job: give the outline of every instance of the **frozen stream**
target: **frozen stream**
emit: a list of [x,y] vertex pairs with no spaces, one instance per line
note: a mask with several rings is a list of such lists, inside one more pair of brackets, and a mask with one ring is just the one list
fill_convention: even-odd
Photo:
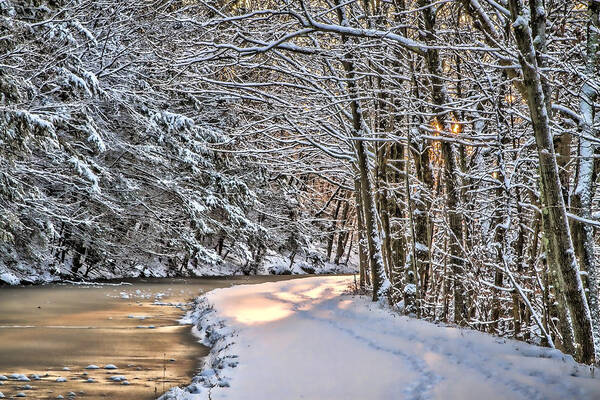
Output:
[[[30,399],[55,399],[59,396],[92,399],[152,399],[170,387],[188,384],[208,349],[196,342],[188,326],[177,324],[190,299],[208,290],[239,284],[277,281],[291,278],[278,276],[263,276],[214,279],[150,279],[129,281],[131,285],[111,286],[107,285],[91,286],[61,284],[21,287],[0,287],[0,390],[6,398],[16,397],[20,392]],[[118,369],[104,369],[111,364]],[[85,369],[96,365],[99,369]]]

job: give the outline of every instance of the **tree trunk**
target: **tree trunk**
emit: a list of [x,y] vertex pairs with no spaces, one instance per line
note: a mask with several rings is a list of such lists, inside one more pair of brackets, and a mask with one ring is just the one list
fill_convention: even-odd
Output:
[[[441,140],[441,151],[444,164],[444,180],[446,188],[448,221],[451,235],[449,246],[449,260],[452,276],[454,291],[454,322],[459,325],[464,325],[466,316],[464,287],[462,283],[464,264],[462,253],[463,236],[462,219],[458,210],[459,202],[459,186],[456,180],[459,174],[456,162],[453,145],[445,140]],[[450,132],[447,116],[448,111],[445,107],[449,102],[447,91],[445,85],[438,48],[431,47],[426,51],[426,61],[428,68],[434,106],[434,112],[440,129],[446,132]],[[435,10],[424,0],[418,1],[422,9],[425,32],[427,41],[433,43],[435,38]]]
[[347,239],[348,233],[344,230],[348,216],[349,206],[349,201],[344,201],[344,207],[342,213],[340,227],[340,231],[338,234],[338,240],[336,248],[336,253],[334,263],[338,265],[340,264],[340,260],[344,252]]
[[336,206],[335,210],[333,214],[329,233],[328,237],[327,254],[327,260],[330,261],[333,248],[333,244],[334,244],[337,221],[341,205],[341,200],[338,200]]
[[370,285],[370,282],[368,272],[368,259],[366,241],[364,218],[362,207],[362,201],[360,191],[360,181],[357,173],[355,180],[355,190],[356,214],[358,234],[359,271],[359,284],[362,289],[366,285]]
[[523,73],[523,77],[540,162],[541,194],[543,205],[543,211],[549,229],[547,233],[550,264],[557,265],[562,279],[567,304],[572,317],[575,339],[579,347],[577,357],[579,361],[593,364],[595,355],[590,311],[585,296],[570,234],[565,205],[562,193],[557,163],[550,128],[550,118],[547,111],[546,102],[531,33],[527,20],[522,14],[522,5],[520,0],[509,0],[511,14],[515,36],[519,50],[519,60]]
[[[600,5],[598,1],[591,0],[588,7],[589,11],[586,68],[587,79],[583,84],[580,97],[580,131],[578,173],[578,178],[572,198],[571,205],[573,212],[585,219],[592,219],[592,201],[595,190],[595,161],[596,146],[591,139],[600,137],[593,126],[595,118],[594,105],[598,97],[596,88],[598,84],[598,75],[597,68],[600,39]],[[581,266],[588,274],[588,285],[589,291],[588,300],[592,318],[596,355],[596,359],[600,359],[600,316],[598,274],[594,252],[594,226],[575,220],[571,224],[575,246],[575,251]]]
[[[369,262],[371,270],[371,280],[373,291],[372,297],[373,301],[378,301],[383,283],[386,279],[380,240],[377,223],[377,214],[366,144],[365,140],[354,140],[354,149],[357,159],[357,166],[360,176],[360,188],[368,250]],[[359,94],[356,82],[355,71],[350,46],[350,39],[344,35],[341,35],[342,41],[348,50],[345,54],[342,62],[346,76],[346,82],[350,99],[350,106],[352,114],[352,135],[356,137],[363,137],[368,132],[363,132],[366,128],[358,98]],[[344,7],[336,0],[338,21],[342,25],[347,24]]]

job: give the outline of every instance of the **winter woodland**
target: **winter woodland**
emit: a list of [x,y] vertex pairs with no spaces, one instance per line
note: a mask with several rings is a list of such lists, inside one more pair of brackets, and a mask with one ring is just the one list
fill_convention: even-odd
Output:
[[[38,279],[285,272],[339,272],[357,264],[357,287],[400,311],[430,321],[440,321],[558,349],[589,365],[600,359],[600,320],[597,258],[599,126],[600,0],[565,0],[231,0],[0,0],[0,276],[9,283]],[[280,264],[269,269],[269,256]]]

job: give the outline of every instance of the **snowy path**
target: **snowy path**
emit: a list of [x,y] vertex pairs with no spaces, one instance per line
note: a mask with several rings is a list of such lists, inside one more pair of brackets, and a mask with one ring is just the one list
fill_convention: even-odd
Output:
[[[208,328],[214,349],[212,366],[220,364],[223,368],[205,369],[199,382],[189,388],[195,395],[177,389],[171,396],[181,399],[206,399],[232,399],[345,399],[600,399],[600,379],[592,378],[588,367],[574,363],[571,358],[557,351],[502,339],[476,332],[438,326],[426,322],[395,315],[362,297],[342,295],[352,277],[320,277],[215,290],[206,296],[216,311],[195,316],[201,319],[200,325]],[[209,382],[218,386],[209,389],[205,387]]]

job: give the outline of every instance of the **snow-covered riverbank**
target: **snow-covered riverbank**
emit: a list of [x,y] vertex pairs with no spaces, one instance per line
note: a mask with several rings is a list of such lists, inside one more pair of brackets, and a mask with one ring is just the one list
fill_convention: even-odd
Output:
[[[125,268],[116,270],[100,269],[93,271],[89,276],[73,274],[70,265],[50,269],[43,265],[20,264],[9,267],[0,263],[0,285],[39,284],[46,284],[54,282],[65,282],[72,283],[72,279],[82,279],[87,282],[92,282],[96,280],[138,278],[198,277],[212,277],[235,276],[243,275],[242,268],[239,264],[229,262],[215,265],[203,264],[183,272],[177,270],[169,269],[166,265],[158,263],[151,265],[137,265],[132,268]],[[290,258],[271,251],[265,257],[264,261],[257,270],[255,275],[267,275],[348,274],[357,272],[357,266],[353,259],[347,264],[337,264],[318,258],[296,257],[294,263],[290,262]]]
[[317,277],[290,281],[233,287],[211,291],[186,318],[194,319],[196,333],[204,343],[213,347],[203,370],[186,390],[174,389],[164,398],[177,399],[367,399],[600,399],[600,379],[594,378],[592,370],[558,351],[495,337],[477,332],[442,326],[394,314],[364,297],[343,295],[353,277]]

